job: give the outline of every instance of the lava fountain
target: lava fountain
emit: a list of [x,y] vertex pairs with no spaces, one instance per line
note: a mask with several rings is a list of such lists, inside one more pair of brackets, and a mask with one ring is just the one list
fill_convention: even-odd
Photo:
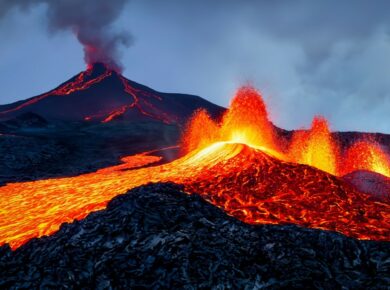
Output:
[[378,144],[372,141],[370,143],[366,140],[362,140],[355,143],[347,150],[345,160],[343,166],[341,170],[342,174],[347,174],[354,171],[359,170],[365,170],[375,172],[390,177],[390,163],[388,157]]
[[265,104],[258,91],[251,87],[241,87],[240,89],[232,100],[229,108],[222,118],[222,122],[218,124],[210,118],[208,114],[202,110],[197,112],[190,121],[186,132],[183,139],[184,147],[188,152],[196,149],[200,149],[220,141],[234,143],[242,143],[266,152],[281,159],[287,158],[281,150],[279,145],[276,141],[276,133],[273,125],[269,120]]
[[[150,151],[122,159],[123,164],[102,169],[92,173],[71,177],[8,184],[0,188],[0,245],[8,242],[14,250],[32,238],[50,234],[58,230],[62,223],[84,218],[88,213],[103,209],[112,198],[133,188],[151,182],[173,182],[184,185],[184,191],[190,194],[197,193],[232,216],[250,224],[295,224],[306,227],[337,231],[349,236],[361,239],[390,240],[390,204],[373,196],[358,191],[335,175],[338,171],[337,167],[343,157],[338,154],[337,142],[333,140],[325,120],[317,118],[309,131],[298,133],[287,150],[267,116],[266,107],[259,93],[254,88],[244,87],[238,91],[227,111],[220,122],[213,121],[205,111],[198,111],[188,125],[183,138],[185,155],[173,162],[157,166],[152,165],[162,158]],[[367,167],[375,169],[390,168],[388,158],[379,151],[370,151],[370,144],[364,148],[376,158],[361,157],[369,164],[352,162],[347,168],[354,170]],[[352,147],[345,158],[353,158],[360,149]]]
[[337,165],[339,157],[338,148],[335,141],[332,137],[327,120],[321,117],[315,117],[312,122],[312,126],[309,131],[298,131],[294,132],[288,155],[290,160],[297,163],[310,165],[327,172],[336,175],[338,166]]

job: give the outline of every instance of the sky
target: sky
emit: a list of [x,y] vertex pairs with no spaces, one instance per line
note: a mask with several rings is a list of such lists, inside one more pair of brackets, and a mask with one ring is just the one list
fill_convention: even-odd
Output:
[[[120,3],[113,12],[108,32],[129,36],[117,46],[115,53],[123,68],[123,73],[127,78],[164,92],[186,93],[198,95],[222,106],[227,106],[239,85],[251,84],[261,92],[268,106],[271,119],[276,125],[288,129],[308,127],[314,115],[323,115],[328,119],[333,130],[348,131],[365,131],[390,133],[390,16],[390,1],[340,0],[319,1],[305,0],[250,1],[218,0],[203,1],[171,0],[162,1],[144,0],[114,0],[106,3]],[[67,26],[55,29],[59,25],[47,4],[64,1],[25,0],[34,3],[27,7],[13,4],[24,1],[0,0],[0,105],[31,97],[49,90],[81,71],[85,69],[83,47]],[[91,15],[107,15],[92,9]]]

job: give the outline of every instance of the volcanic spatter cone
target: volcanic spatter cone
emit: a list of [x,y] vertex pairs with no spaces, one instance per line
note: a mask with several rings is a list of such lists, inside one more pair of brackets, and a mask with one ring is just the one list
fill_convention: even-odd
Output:
[[[344,165],[349,163],[344,160],[351,154],[342,154],[331,134],[324,119],[316,118],[310,130],[300,132],[290,142],[282,141],[267,117],[265,106],[259,93],[251,88],[242,88],[236,95],[229,110],[225,114],[220,122],[215,122],[205,111],[198,111],[191,120],[183,137],[184,148],[189,151],[180,158],[170,163],[157,166],[152,164],[162,159],[151,151],[121,159],[123,164],[102,169],[92,173],[71,177],[10,184],[0,188],[0,244],[8,243],[15,249],[30,239],[55,232],[62,223],[84,218],[88,213],[105,208],[108,201],[117,195],[150,182],[173,182],[183,185],[187,194],[197,193],[232,216],[251,224],[281,224],[292,223],[306,227],[337,231],[354,238],[388,241],[390,234],[389,229],[390,205],[389,201],[358,190],[341,178],[338,172],[348,172]],[[389,160],[384,157],[362,165],[374,171],[378,168],[389,168]],[[355,161],[352,170],[360,170]],[[376,144],[367,143],[368,150]]]
[[27,112],[31,112],[39,115],[48,120],[72,121],[107,122],[114,120],[145,121],[156,121],[170,124],[184,122],[197,108],[205,108],[211,111],[215,116],[222,112],[221,108],[199,97],[191,95],[162,93],[158,92],[129,80],[116,71],[108,68],[103,63],[96,63],[89,66],[86,71],[80,73],[51,91],[26,100],[7,105],[0,106],[0,120],[10,119]]

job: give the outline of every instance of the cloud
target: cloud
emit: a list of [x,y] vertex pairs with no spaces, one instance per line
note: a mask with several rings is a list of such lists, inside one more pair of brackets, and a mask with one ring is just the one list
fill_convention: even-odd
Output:
[[[390,1],[367,2],[362,0],[346,1],[221,1],[166,1],[160,4],[148,0],[134,3],[132,10],[138,12],[132,19],[132,27],[142,27],[134,31],[137,42],[132,51],[126,57],[126,61],[134,63],[134,59],[143,54],[153,55],[153,61],[142,58],[128,70],[131,75],[159,89],[194,93],[209,98],[215,102],[226,106],[236,87],[243,83],[251,82],[261,90],[270,106],[271,115],[277,124],[286,128],[309,126],[313,115],[322,114],[329,118],[333,129],[390,132],[390,118],[387,113],[390,96],[390,76],[385,72],[389,69],[390,55],[388,36],[390,25]],[[169,74],[162,76],[163,70],[169,66]],[[138,69],[143,62],[143,73]]]

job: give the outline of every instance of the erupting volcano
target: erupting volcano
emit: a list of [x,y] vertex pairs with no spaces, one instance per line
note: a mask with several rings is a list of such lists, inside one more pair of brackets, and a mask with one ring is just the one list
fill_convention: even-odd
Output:
[[[135,187],[151,182],[174,182],[183,185],[188,194],[197,193],[232,216],[251,224],[282,224],[291,223],[307,227],[336,231],[355,238],[387,241],[390,237],[390,202],[360,191],[342,179],[341,175],[357,170],[368,170],[389,176],[390,164],[388,155],[376,144],[369,140],[359,141],[346,149],[341,147],[329,129],[325,119],[316,116],[310,129],[296,131],[291,138],[280,136],[268,118],[266,107],[259,93],[251,87],[244,87],[239,90],[219,123],[204,110],[197,111],[188,123],[182,139],[182,157],[170,163],[152,166],[160,159],[156,152],[147,152],[122,159],[122,165],[105,168],[92,173],[66,178],[57,178],[21,183],[11,183],[0,188],[0,244],[8,243],[15,249],[30,239],[55,232],[62,223],[84,218],[90,212],[103,209],[110,199]],[[125,86],[129,95],[136,95],[137,91]],[[65,89],[60,87],[62,98],[66,98]],[[108,121],[110,117],[105,116],[99,120]],[[20,104],[15,111],[25,108]],[[46,97],[37,98],[37,104]]]
[[197,108],[205,108],[217,117],[223,109],[199,97],[190,95],[162,93],[158,92],[129,80],[114,70],[101,63],[97,63],[88,66],[87,70],[80,73],[51,91],[35,97],[8,105],[0,106],[0,120],[6,120],[28,112],[34,113],[48,120],[59,121],[74,121],[107,122],[118,119],[132,121],[155,121],[170,124],[184,122]]

